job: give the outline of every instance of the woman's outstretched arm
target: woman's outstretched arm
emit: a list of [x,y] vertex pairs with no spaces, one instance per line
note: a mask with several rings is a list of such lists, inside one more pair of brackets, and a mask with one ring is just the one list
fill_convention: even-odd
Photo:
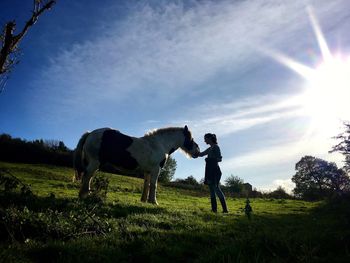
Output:
[[211,147],[208,148],[204,151],[199,153],[198,156],[198,157],[202,157],[206,155],[208,155],[210,148]]

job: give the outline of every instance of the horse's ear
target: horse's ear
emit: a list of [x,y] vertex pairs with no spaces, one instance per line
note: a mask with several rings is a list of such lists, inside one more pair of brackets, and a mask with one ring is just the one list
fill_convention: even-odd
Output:
[[187,125],[185,125],[184,130],[184,131],[188,131],[188,129]]

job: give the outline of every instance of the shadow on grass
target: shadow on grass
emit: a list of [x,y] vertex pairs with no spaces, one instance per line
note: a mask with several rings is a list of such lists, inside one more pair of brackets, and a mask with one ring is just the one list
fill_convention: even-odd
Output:
[[[339,199],[322,205],[312,210],[308,213],[280,215],[270,214],[254,215],[250,221],[245,216],[238,217],[231,214],[223,216],[219,215],[205,214],[201,216],[213,221],[204,223],[200,215],[192,220],[198,220],[198,227],[194,227],[196,222],[184,221],[184,217],[177,219],[180,223],[178,228],[166,228],[160,227],[156,224],[145,226],[137,225],[127,216],[134,214],[151,214],[160,216],[167,212],[159,207],[129,206],[118,204],[103,204],[95,211],[99,215],[119,219],[119,225],[110,232],[99,235],[74,238],[67,241],[58,240],[49,240],[43,243],[30,241],[25,245],[21,244],[15,245],[0,254],[0,259],[8,259],[17,254],[18,258],[29,259],[35,262],[179,262],[350,262],[350,199]],[[69,203],[74,199],[56,199],[54,205],[63,209],[69,209]],[[38,199],[43,207],[49,207],[50,197]],[[4,201],[0,197],[1,205]]]
[[349,227],[341,224],[331,225],[334,221],[325,221],[315,225],[313,217],[320,215],[311,213],[310,215],[282,216],[264,217],[256,216],[253,220],[249,221],[245,218],[223,225],[214,226],[210,229],[190,231],[163,231],[151,230],[147,232],[128,232],[127,237],[119,233],[113,233],[103,238],[99,237],[94,239],[74,240],[68,245],[58,242],[31,249],[27,255],[36,262],[48,262],[48,258],[53,262],[72,262],[76,261],[91,262],[349,262],[350,257],[349,250],[349,238],[343,238],[350,233],[342,228]]
[[148,205],[140,203],[140,205],[126,205],[115,203],[104,203],[101,199],[91,198],[84,200],[80,200],[76,198],[69,198],[55,197],[54,193],[49,196],[44,197],[33,195],[24,196],[20,193],[12,192],[5,193],[0,191],[0,208],[3,209],[10,207],[24,208],[25,207],[32,211],[38,212],[42,212],[48,209],[68,212],[73,209],[77,209],[79,206],[88,208],[95,207],[95,213],[117,218],[121,217],[125,217],[131,214],[140,214],[144,213],[153,214],[158,214],[166,211],[165,209],[157,206]]

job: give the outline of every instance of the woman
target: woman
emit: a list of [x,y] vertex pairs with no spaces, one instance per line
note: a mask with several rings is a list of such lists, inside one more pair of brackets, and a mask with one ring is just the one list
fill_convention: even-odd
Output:
[[208,185],[210,190],[211,200],[212,211],[216,213],[217,209],[216,194],[218,196],[221,203],[222,207],[224,213],[228,213],[227,207],[224,194],[220,188],[219,184],[221,177],[221,171],[218,162],[222,161],[221,151],[217,143],[217,139],[215,134],[208,133],[204,135],[204,140],[206,144],[211,146],[203,152],[199,153],[197,157],[207,156],[206,160],[205,175],[205,179],[204,183]]

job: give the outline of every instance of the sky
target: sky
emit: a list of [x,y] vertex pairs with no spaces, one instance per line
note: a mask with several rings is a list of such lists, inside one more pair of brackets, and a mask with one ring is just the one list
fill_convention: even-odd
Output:
[[[131,136],[141,137],[149,130],[171,126],[182,127],[187,124],[202,151],[208,147],[203,140],[204,133],[216,133],[223,158],[220,164],[223,173],[222,182],[230,175],[238,176],[259,190],[275,190],[279,185],[289,191],[294,187],[290,179],[295,173],[295,164],[305,155],[310,155],[343,165],[341,155],[328,153],[335,141],[332,137],[343,131],[342,121],[350,120],[350,79],[350,2],[346,0],[305,0],[283,1],[273,0],[189,1],[136,1],[88,0],[80,1],[58,0],[53,9],[42,15],[20,44],[20,62],[14,69],[0,97],[0,132],[28,140],[43,139],[62,140],[69,148],[74,149],[83,132],[103,127],[111,127]],[[31,14],[33,0],[0,0],[0,24],[15,19],[19,31]],[[189,159],[178,150],[173,156],[177,162],[176,178],[185,178],[191,175],[200,181],[204,176],[204,158]]]

